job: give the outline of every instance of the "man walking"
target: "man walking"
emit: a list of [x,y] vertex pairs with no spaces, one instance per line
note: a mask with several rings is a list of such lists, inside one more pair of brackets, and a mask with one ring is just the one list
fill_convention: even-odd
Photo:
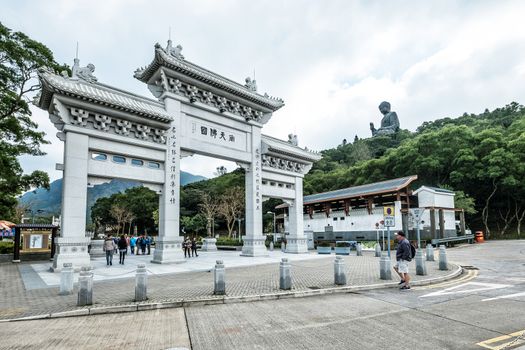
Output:
[[396,238],[398,242],[398,245],[396,253],[396,258],[397,262],[394,267],[394,269],[401,278],[400,285],[401,285],[400,290],[406,290],[410,289],[410,277],[408,273],[408,264],[412,258],[412,251],[410,243],[405,237],[405,233],[402,231],[398,231],[396,234]]

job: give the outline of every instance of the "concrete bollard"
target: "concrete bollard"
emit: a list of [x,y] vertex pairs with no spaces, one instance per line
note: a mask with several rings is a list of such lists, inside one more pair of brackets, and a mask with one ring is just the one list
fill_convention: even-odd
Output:
[[217,260],[216,263],[214,271],[214,294],[217,295],[225,295],[225,268],[224,264],[222,260]]
[[280,248],[281,252],[283,252],[284,254],[285,250],[285,245],[282,241],[281,244]]
[[427,275],[426,264],[422,249],[418,248],[416,251],[415,259],[416,265],[416,275]]
[[378,244],[376,244],[375,249],[375,257],[381,257],[382,249],[381,251],[381,246]]
[[356,255],[358,256],[362,256],[362,245],[359,243],[357,243],[356,248]]
[[291,271],[291,266],[287,258],[282,258],[281,262],[280,263],[280,277],[279,281],[280,289],[285,290],[289,290],[292,288]]
[[93,275],[91,266],[85,266],[81,268],[79,279],[79,288],[78,295],[77,306],[84,306],[93,304]]
[[448,270],[447,257],[446,253],[446,249],[444,245],[440,245],[439,250],[439,270]]
[[433,244],[427,244],[426,249],[426,260],[429,261],[435,261],[434,254],[434,249],[432,245]]
[[382,255],[380,259],[380,279],[385,280],[390,280],[392,279],[391,272],[391,261],[387,254],[386,253],[382,253]]
[[337,285],[346,285],[347,282],[346,275],[344,267],[344,261],[343,257],[339,256],[336,256],[336,258],[334,262],[334,283]]
[[272,242],[270,242],[269,246],[269,250],[272,251],[274,250],[274,243]]
[[64,263],[63,268],[60,273],[60,286],[59,295],[68,295],[73,293],[74,281],[74,271],[72,265],[72,263]]
[[146,265],[144,264],[139,264],[138,263],[136,272],[135,295],[135,301],[143,301],[147,300],[147,274]]

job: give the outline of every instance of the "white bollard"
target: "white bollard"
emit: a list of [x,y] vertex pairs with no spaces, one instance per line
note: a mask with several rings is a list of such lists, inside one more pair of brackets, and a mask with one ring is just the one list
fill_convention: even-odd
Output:
[[381,257],[382,249],[381,251],[381,246],[378,244],[376,244],[375,249],[375,257]]
[[79,287],[77,303],[78,307],[79,306],[93,305],[93,275],[91,266],[85,266],[81,268],[79,279]]
[[435,261],[434,254],[434,249],[432,245],[433,244],[427,244],[426,249],[426,260],[429,261]]
[[72,263],[64,263],[63,268],[60,273],[60,286],[59,295],[68,295],[73,293],[74,283],[74,271],[72,265]]
[[214,294],[217,295],[225,295],[225,267],[223,261],[224,260],[217,260],[216,263],[214,271]]
[[392,279],[391,274],[391,261],[387,254],[383,253],[380,259],[380,279],[385,280],[390,280]]
[[362,247],[361,243],[357,243],[356,248],[356,255],[358,256],[362,256]]
[[274,244],[272,240],[269,245],[269,250],[272,251],[274,250]]
[[416,252],[415,260],[416,264],[416,275],[427,275],[426,264],[423,253],[422,249],[418,248]]
[[448,270],[448,265],[447,260],[446,249],[444,245],[440,245],[439,250],[439,270]]
[[279,281],[280,289],[285,290],[289,290],[292,288],[291,273],[291,266],[287,258],[282,258],[281,262],[280,263],[280,277]]
[[344,267],[344,261],[343,257],[339,256],[336,256],[336,258],[334,262],[334,283],[337,285],[346,285],[347,282],[346,275]]
[[147,274],[146,265],[144,264],[139,264],[138,263],[136,272],[135,295],[135,301],[143,301],[147,300]]

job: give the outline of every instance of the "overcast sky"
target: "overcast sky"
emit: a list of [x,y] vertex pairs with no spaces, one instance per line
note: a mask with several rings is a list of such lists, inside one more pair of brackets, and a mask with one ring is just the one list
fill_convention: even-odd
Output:
[[[54,53],[57,61],[72,65],[77,40],[80,46],[79,58],[82,66],[92,63],[96,66],[95,74],[101,82],[151,97],[145,85],[132,77],[134,70],[151,62],[155,42],[165,45],[170,27],[174,44],[181,44],[186,59],[239,82],[255,71],[259,92],[284,98],[286,105],[274,114],[262,133],[285,139],[289,133],[297,133],[300,146],[320,150],[337,146],[345,138],[370,137],[369,122],[379,123],[381,115],[376,107],[386,99],[398,114],[402,128],[413,130],[424,121],[493,109],[514,101],[524,103],[525,83],[525,31],[523,24],[525,1],[300,1],[215,0],[199,1],[106,0],[72,1],[1,1],[0,20],[11,29],[23,32],[47,45]],[[21,159],[24,171],[47,170],[53,180],[62,174],[54,170],[55,163],[61,163],[63,145],[55,136],[56,132],[44,111],[34,108],[34,117],[52,144],[44,147],[47,157]],[[211,178],[216,166],[225,163],[230,171],[234,164],[198,157],[192,160],[185,157],[181,164],[183,170]]]

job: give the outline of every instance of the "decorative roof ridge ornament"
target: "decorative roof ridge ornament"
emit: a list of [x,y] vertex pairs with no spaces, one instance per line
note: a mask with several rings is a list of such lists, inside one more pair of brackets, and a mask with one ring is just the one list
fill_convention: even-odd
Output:
[[95,70],[95,66],[91,63],[90,63],[85,67],[80,67],[78,58],[74,58],[74,63],[72,69],[72,77],[73,79],[78,78],[76,79],[81,79],[90,83],[94,83],[98,80],[93,74]]
[[249,90],[253,92],[257,92],[257,86],[256,81],[254,78],[253,81],[250,77],[246,77],[245,82],[245,87]]
[[174,47],[172,45],[172,41],[170,38],[167,43],[167,46],[165,50],[170,56],[180,59],[184,59],[184,57],[181,52],[183,48],[180,44]]
[[288,134],[288,142],[294,146],[298,146],[298,140],[297,135],[293,134]]

